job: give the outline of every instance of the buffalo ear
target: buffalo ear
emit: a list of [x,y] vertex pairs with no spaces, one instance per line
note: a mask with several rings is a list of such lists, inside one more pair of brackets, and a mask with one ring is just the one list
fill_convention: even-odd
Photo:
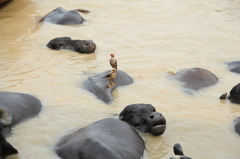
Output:
[[1,129],[1,131],[3,127],[6,127],[11,125],[12,123],[12,114],[5,108],[0,107],[0,117]]
[[3,158],[7,156],[12,155],[18,153],[18,152],[11,144],[7,142],[5,137],[3,135],[3,125],[4,124],[0,123],[0,159],[1,157]]
[[174,144],[173,150],[175,154],[175,155],[179,155],[184,156],[184,155],[181,145],[179,143],[175,143],[177,144]]
[[2,152],[4,156],[13,155],[13,154],[17,154],[18,152],[12,145],[5,140],[2,146],[4,146],[2,148]]

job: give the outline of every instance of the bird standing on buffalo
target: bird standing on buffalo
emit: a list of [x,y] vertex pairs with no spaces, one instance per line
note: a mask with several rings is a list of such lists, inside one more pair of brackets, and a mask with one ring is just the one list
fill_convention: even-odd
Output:
[[111,68],[115,68],[117,71],[117,60],[115,59],[115,55],[114,54],[110,54],[111,58],[109,62],[111,63],[109,64],[113,67]]
[[112,71],[102,78],[107,78],[108,80],[107,88],[110,88],[115,85],[113,82],[113,81],[116,77],[117,73],[115,69],[112,70]]

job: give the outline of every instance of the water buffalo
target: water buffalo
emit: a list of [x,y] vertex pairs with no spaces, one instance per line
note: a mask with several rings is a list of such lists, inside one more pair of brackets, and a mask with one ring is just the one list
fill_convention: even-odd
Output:
[[240,136],[240,117],[236,118],[234,121],[235,126],[235,130]]
[[185,69],[180,71],[175,74],[174,78],[184,83],[184,87],[190,89],[194,90],[196,91],[205,87],[207,87],[215,84],[218,82],[218,78],[211,72],[205,69],[201,68],[193,68],[189,69]]
[[71,10],[69,11],[64,9],[60,7],[58,7],[39,20],[39,22],[47,22],[55,24],[66,25],[74,25],[81,24],[86,20],[78,13],[80,12],[84,13],[88,13],[89,11],[83,9],[79,9]]
[[69,37],[59,37],[52,39],[47,45],[48,48],[55,50],[67,49],[81,53],[85,54],[94,53],[96,47],[95,43],[91,40],[73,40]]
[[0,155],[3,159],[6,156],[11,155],[17,153],[17,150],[6,141],[5,137],[10,134],[11,127],[27,119],[28,118],[32,117],[40,112],[42,106],[40,100],[35,97],[31,95],[27,94],[20,93],[6,92],[0,92],[0,146],[1,148]]
[[58,155],[63,159],[140,159],[143,155],[145,147],[145,144],[143,140],[135,130],[127,123],[120,120],[111,118],[107,118],[93,123],[74,132],[63,137],[55,146],[55,150]]
[[87,81],[85,81],[83,85],[84,85],[85,88],[94,94],[100,99],[106,103],[110,103],[113,100],[112,91],[119,86],[128,85],[133,83],[133,79],[127,74],[124,72],[120,70],[117,70],[117,74],[115,80],[114,78],[113,83],[116,84],[112,87],[107,87],[108,85],[108,80],[105,78],[104,77],[111,71],[106,71],[96,76],[90,77],[89,77]]
[[227,93],[225,93],[219,97],[221,98],[219,99],[224,99],[228,98],[232,103],[240,104],[240,83],[239,83],[233,87],[230,92],[230,94],[231,95],[227,96]]
[[121,112],[119,116],[119,119],[124,121],[135,127],[137,129],[143,132],[146,132],[156,136],[158,135],[162,135],[164,132],[166,128],[166,120],[164,116],[160,113],[155,111],[157,110],[150,104],[133,104],[125,107]]
[[170,158],[171,159],[192,159],[190,158],[186,156],[185,157],[181,146],[179,143],[175,143],[177,144],[174,144],[173,149],[175,156]]
[[228,69],[232,72],[236,73],[240,73],[240,61],[234,61],[227,64],[228,65]]

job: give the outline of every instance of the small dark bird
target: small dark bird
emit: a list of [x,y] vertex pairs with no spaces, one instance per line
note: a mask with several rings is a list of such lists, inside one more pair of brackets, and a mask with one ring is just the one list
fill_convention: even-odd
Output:
[[113,81],[116,77],[117,73],[115,69],[112,70],[112,71],[102,78],[107,78],[108,79],[108,83],[107,88],[110,88],[115,85],[113,82]]
[[170,158],[171,159],[192,159],[190,158],[186,156],[185,157],[181,146],[179,143],[175,143],[177,144],[174,144],[173,149],[175,156]]
[[109,62],[111,63],[109,64],[113,67],[111,68],[115,68],[117,71],[117,60],[115,59],[115,55],[114,54],[110,54],[111,58]]

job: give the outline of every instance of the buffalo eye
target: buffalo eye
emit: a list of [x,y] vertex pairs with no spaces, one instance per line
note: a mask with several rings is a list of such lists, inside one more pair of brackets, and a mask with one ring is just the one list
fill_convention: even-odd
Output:
[[57,49],[57,51],[60,47],[60,45],[55,45],[55,49]]
[[84,44],[89,45],[90,45],[90,42],[88,41]]
[[64,47],[64,44],[60,44],[59,43],[58,48]]
[[154,118],[154,115],[152,115],[148,116],[152,119]]

